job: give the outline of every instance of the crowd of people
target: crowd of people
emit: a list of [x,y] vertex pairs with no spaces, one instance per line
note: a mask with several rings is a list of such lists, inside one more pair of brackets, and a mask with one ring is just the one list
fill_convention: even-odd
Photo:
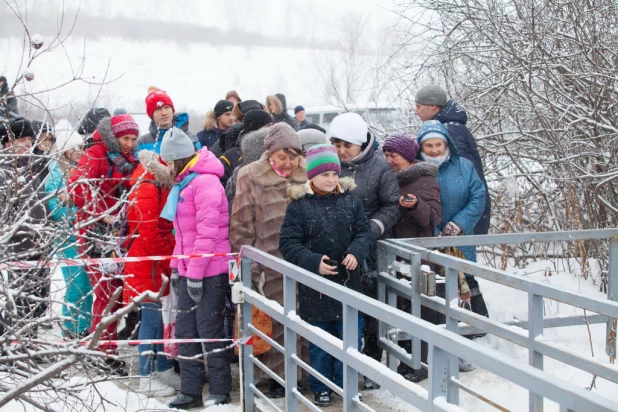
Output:
[[[318,125],[307,123],[303,106],[296,107],[290,116],[284,94],[267,95],[264,102],[243,99],[233,90],[206,114],[203,129],[194,136],[188,131],[189,115],[176,111],[171,97],[162,89],[150,87],[144,104],[152,125],[142,136],[135,120],[122,109],[91,108],[76,128],[15,118],[0,125],[3,153],[15,155],[18,162],[0,162],[0,203],[17,197],[25,202],[11,202],[11,214],[25,213],[31,221],[51,225],[69,235],[57,237],[55,250],[60,258],[215,254],[209,257],[61,268],[67,287],[62,312],[62,332],[68,338],[81,339],[100,329],[106,314],[140,298],[139,312],[127,317],[128,334],[118,331],[118,322],[106,322],[98,349],[107,355],[103,367],[110,373],[126,376],[125,366],[117,357],[116,340],[136,333],[139,339],[183,338],[221,339],[233,337],[236,308],[231,300],[227,274],[230,255],[248,244],[343,286],[372,296],[374,292],[365,278],[377,269],[376,250],[379,239],[472,235],[489,231],[490,204],[481,160],[473,136],[466,127],[467,114],[436,85],[423,86],[416,94],[416,113],[424,122],[415,136],[402,131],[388,135],[381,144],[364,119],[357,113],[344,113],[333,119],[328,133]],[[178,409],[230,403],[232,354],[223,342],[178,344],[179,374],[166,354],[175,349],[162,345],[139,344],[140,392],[153,396],[169,396],[179,392],[169,405]],[[342,303],[299,285],[299,315],[309,323],[336,336],[342,337]],[[315,345],[299,342],[298,354],[316,370],[342,387],[342,363]],[[283,276],[270,268],[252,265],[253,287],[267,298],[283,304]],[[381,362],[382,356],[376,319],[360,315],[358,350]],[[12,236],[9,250],[17,260],[39,260],[45,257],[34,252],[39,232],[25,229]],[[309,375],[309,385],[315,405],[329,406],[333,392],[315,377]],[[472,311],[489,316],[476,279],[467,275]],[[260,362],[283,377],[283,357],[274,349],[259,355]],[[268,396],[285,397],[285,388],[258,368],[254,377],[268,379]],[[413,370],[402,363],[397,372],[416,383],[427,377],[425,370]],[[44,297],[48,292],[48,272],[38,271],[36,293]],[[175,328],[165,318],[164,305],[177,305]],[[272,339],[283,345],[283,325],[272,323]],[[461,248],[465,258],[475,262],[475,247]],[[379,389],[379,384],[365,377],[364,389]],[[202,393],[206,379],[210,379],[209,394],[204,404]],[[33,179],[15,180],[18,173],[30,173]],[[472,370],[473,366],[460,360],[460,371]],[[435,314],[423,311],[423,318],[436,322]],[[200,359],[207,351],[207,375]],[[399,344],[410,352],[410,341]]]

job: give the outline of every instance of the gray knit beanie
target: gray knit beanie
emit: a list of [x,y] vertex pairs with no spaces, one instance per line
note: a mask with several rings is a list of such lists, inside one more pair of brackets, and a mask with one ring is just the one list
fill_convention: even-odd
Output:
[[191,140],[180,128],[172,127],[165,133],[161,144],[160,153],[161,158],[165,161],[178,160],[189,158],[195,153],[195,149]]
[[443,107],[447,105],[447,96],[445,91],[440,87],[436,85],[427,85],[418,90],[415,97],[415,102],[418,104],[430,106],[435,105]]
[[321,144],[326,144],[330,143],[325,133],[315,129],[304,129],[297,132],[301,142],[304,153],[310,148],[316,145]]
[[292,148],[296,150],[300,153],[302,152],[302,145],[297,133],[291,126],[284,122],[280,122],[272,126],[269,130],[264,142],[264,146],[265,150],[272,154],[273,153],[281,149]]

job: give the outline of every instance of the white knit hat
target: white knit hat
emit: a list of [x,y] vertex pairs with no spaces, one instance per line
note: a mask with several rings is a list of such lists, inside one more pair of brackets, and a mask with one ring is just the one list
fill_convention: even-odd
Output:
[[56,123],[55,136],[56,140],[54,145],[58,152],[64,152],[68,150],[83,146],[84,142],[83,136],[79,135],[74,129],[69,122],[63,119]]
[[368,126],[361,116],[355,113],[343,113],[334,118],[333,122],[331,123],[329,131],[330,137],[348,142],[357,145],[361,146],[367,142]]

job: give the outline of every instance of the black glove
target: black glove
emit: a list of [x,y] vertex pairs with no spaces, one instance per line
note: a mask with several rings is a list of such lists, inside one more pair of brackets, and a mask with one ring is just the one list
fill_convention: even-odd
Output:
[[178,269],[174,268],[172,268],[171,277],[170,282],[171,280],[171,285],[173,293],[177,296],[178,296],[179,278],[179,274]]

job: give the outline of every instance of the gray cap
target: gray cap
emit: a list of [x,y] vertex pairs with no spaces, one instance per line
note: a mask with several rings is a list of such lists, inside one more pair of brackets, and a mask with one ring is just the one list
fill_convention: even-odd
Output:
[[443,107],[447,105],[447,96],[445,91],[440,87],[436,85],[427,85],[418,90],[415,97],[415,102],[418,104],[430,106],[435,105]]
[[178,160],[189,158],[196,152],[192,141],[180,128],[172,127],[165,133],[161,144],[160,153],[161,158],[165,161]]
[[297,132],[297,134],[300,139],[302,146],[304,153],[310,148],[318,144],[328,144],[330,143],[326,135],[320,131],[315,129],[303,129]]

